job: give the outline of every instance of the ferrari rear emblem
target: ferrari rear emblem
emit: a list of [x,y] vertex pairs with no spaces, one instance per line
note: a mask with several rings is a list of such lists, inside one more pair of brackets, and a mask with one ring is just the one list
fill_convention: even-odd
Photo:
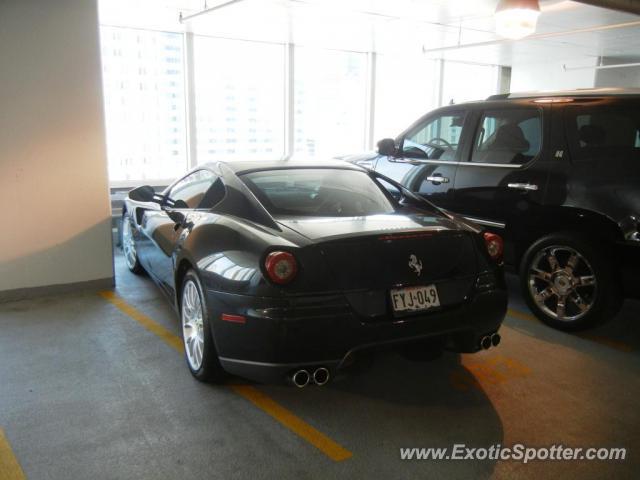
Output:
[[421,275],[422,267],[423,269],[421,260],[418,260],[417,256],[414,254],[410,255],[408,266],[419,276]]

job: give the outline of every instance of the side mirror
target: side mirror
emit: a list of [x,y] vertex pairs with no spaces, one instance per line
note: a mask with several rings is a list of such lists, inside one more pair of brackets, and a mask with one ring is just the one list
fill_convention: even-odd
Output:
[[140,202],[154,202],[155,193],[154,188],[148,185],[135,188],[128,193],[128,197],[132,200]]
[[377,144],[378,154],[386,156],[397,156],[397,151],[394,139],[389,138],[381,139]]

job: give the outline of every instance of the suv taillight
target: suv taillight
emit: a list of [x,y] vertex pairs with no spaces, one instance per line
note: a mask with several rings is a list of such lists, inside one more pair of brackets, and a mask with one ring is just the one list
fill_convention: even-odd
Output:
[[485,242],[486,247],[488,252],[492,259],[498,262],[502,261],[504,245],[503,240],[499,235],[489,232],[485,232],[483,235]]
[[275,251],[268,254],[265,260],[265,269],[271,281],[277,284],[286,284],[293,280],[297,272],[297,263],[295,258],[291,253],[282,251]]

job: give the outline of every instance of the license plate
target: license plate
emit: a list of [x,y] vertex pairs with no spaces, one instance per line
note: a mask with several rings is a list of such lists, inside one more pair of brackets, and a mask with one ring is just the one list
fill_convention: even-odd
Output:
[[395,289],[390,291],[393,310],[397,312],[415,311],[424,310],[440,306],[440,303],[436,286],[434,285],[410,287],[407,288]]

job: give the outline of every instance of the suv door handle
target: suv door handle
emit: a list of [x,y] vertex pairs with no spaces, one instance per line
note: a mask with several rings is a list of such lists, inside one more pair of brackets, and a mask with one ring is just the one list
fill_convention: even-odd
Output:
[[435,175],[433,176],[428,176],[425,180],[435,183],[449,183],[450,181],[449,177],[444,177],[440,175]]
[[508,187],[509,188],[526,191],[537,191],[538,189],[538,185],[526,183],[510,183],[509,182]]

